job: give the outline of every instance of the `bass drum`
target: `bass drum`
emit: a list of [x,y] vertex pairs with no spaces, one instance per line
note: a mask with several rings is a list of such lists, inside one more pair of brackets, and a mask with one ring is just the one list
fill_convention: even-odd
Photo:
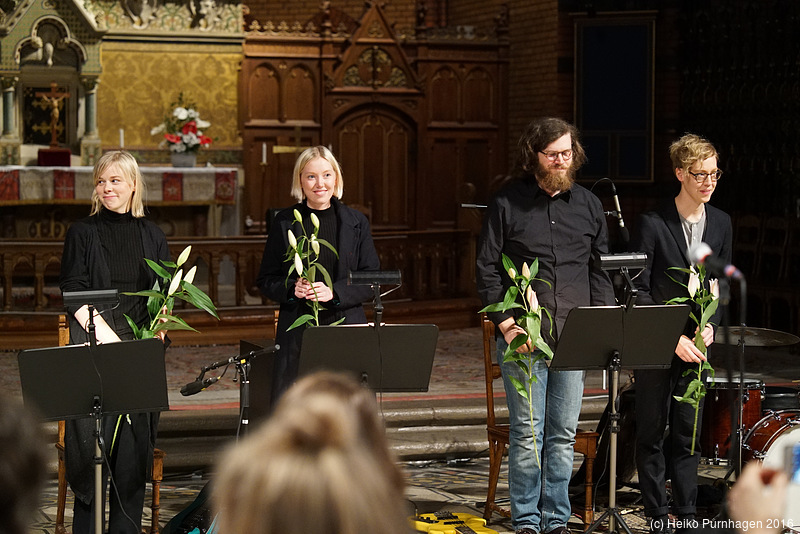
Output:
[[773,413],[764,417],[748,432],[743,441],[742,454],[743,463],[753,460],[762,460],[765,466],[780,470],[784,469],[784,452],[786,448],[800,442],[800,410],[785,410]]

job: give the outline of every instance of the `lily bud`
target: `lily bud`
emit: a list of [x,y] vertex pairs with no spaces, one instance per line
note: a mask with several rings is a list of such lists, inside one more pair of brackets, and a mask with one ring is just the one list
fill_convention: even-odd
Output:
[[288,239],[290,246],[294,249],[296,249],[297,245],[297,241],[291,229],[290,228],[287,232]]
[[712,295],[713,295],[715,299],[719,299],[720,297],[720,287],[719,280],[715,278],[709,280],[710,291]]
[[182,276],[182,269],[175,274],[172,280],[168,290],[168,296],[172,295],[178,288],[180,284]]
[[293,212],[295,219],[298,222],[302,222],[302,218],[300,213],[298,209],[294,209]]
[[690,273],[689,280],[687,286],[688,291],[690,296],[694,297],[696,293],[700,290],[700,284],[699,275],[693,268]]
[[196,266],[193,266],[187,273],[185,277],[182,279],[186,282],[191,283],[193,282],[196,271]]
[[533,311],[538,311],[539,307],[538,298],[535,292],[529,285],[526,290],[526,299],[530,305]]
[[185,263],[189,256],[191,251],[191,245],[188,245],[181,253],[178,258],[176,263],[179,267],[180,266]]
[[302,277],[303,267],[302,261],[300,256],[297,252],[294,257],[294,263],[295,269],[298,275]]
[[316,236],[312,236],[310,243],[311,243],[311,247],[314,253],[318,256],[320,252],[320,246],[319,242],[316,238]]
[[315,228],[315,229],[319,229],[320,223],[320,222],[316,214],[312,213],[311,212],[310,218]]
[[509,268],[508,270],[508,274],[511,279],[514,279],[516,276],[516,272],[513,268]]
[[524,262],[522,266],[522,273],[523,277],[527,280],[530,279],[531,273],[530,269],[527,263],[528,262]]

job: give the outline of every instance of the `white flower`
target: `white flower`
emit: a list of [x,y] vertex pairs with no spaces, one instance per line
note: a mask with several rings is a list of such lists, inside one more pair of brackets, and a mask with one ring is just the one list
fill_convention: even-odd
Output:
[[196,271],[196,266],[193,266],[186,275],[183,279],[184,282],[191,283],[193,282]]
[[291,229],[287,230],[287,235],[290,246],[295,250],[297,246],[297,242],[295,237]]
[[316,237],[317,236],[312,236],[311,239],[311,247],[315,254],[318,256],[320,252],[320,246],[319,242]]
[[320,222],[316,214],[312,213],[311,212],[310,218],[315,228],[315,229],[319,229],[320,223]]
[[[198,129],[202,129],[207,128],[211,126],[210,122],[203,120],[198,117],[196,120],[196,124]],[[197,132],[200,133],[202,132]]]
[[298,275],[302,277],[303,267],[302,261],[300,256],[297,252],[294,257],[294,263],[295,269]]
[[300,212],[296,209],[294,209],[293,212],[295,220],[299,222],[302,222],[302,218]]
[[508,274],[511,279],[514,279],[516,276],[516,272],[513,268],[509,268],[508,270]]
[[173,116],[179,120],[183,121],[188,119],[189,115],[189,113],[187,109],[182,107],[176,107],[174,111],[173,112]]
[[713,295],[715,299],[719,299],[720,297],[720,287],[719,280],[715,278],[709,280],[710,291],[712,295]]
[[530,279],[531,273],[530,269],[527,263],[528,262],[524,262],[522,268],[522,274],[525,279],[528,280]]
[[181,253],[178,258],[176,263],[179,267],[185,263],[189,256],[191,251],[191,245],[188,245]]
[[180,284],[182,275],[182,269],[177,272],[173,278],[169,287],[167,296],[172,295],[178,288]]
[[150,135],[156,135],[165,131],[166,127],[167,126],[163,123],[159,125],[151,129]]
[[689,280],[687,286],[689,294],[693,298],[700,289],[700,281],[698,273],[693,266],[690,271]]
[[526,290],[526,299],[530,305],[533,311],[538,311],[539,307],[538,298],[536,294],[533,290],[531,286],[528,286]]

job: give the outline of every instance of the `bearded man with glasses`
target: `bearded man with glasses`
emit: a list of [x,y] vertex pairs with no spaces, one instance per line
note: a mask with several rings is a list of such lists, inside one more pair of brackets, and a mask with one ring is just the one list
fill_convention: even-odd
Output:
[[[593,305],[613,305],[614,297],[610,278],[591,260],[597,253],[608,253],[608,233],[602,204],[598,198],[574,181],[575,172],[586,160],[576,127],[560,119],[545,118],[531,121],[519,142],[519,167],[516,178],[500,190],[488,205],[477,251],[477,285],[484,306],[502,301],[512,282],[502,265],[502,254],[507,255],[519,271],[525,261],[529,266],[538,258],[539,272],[533,286],[541,306],[552,314],[553,325],[548,314],[542,314],[542,335],[552,349],[572,307]],[[582,402],[584,371],[551,371],[542,358],[534,364],[535,381],[532,386],[531,411],[526,399],[517,392],[513,380],[524,382],[528,379],[514,362],[504,363],[503,354],[514,339],[526,333],[516,322],[521,309],[487,314],[496,326],[498,362],[501,366],[510,419],[509,476],[512,523],[517,534],[565,534],[571,513],[568,488],[573,466],[573,446]],[[537,350],[529,340],[516,351],[524,353]]]
[[[695,374],[685,371],[697,369],[698,364],[707,357],[692,342],[698,327],[688,318],[684,333],[678,340],[670,369],[635,370],[636,460],[645,513],[650,520],[650,531],[654,533],[681,532],[690,532],[696,527],[697,471],[700,452],[698,446],[692,455],[692,442],[696,411],[690,404],[678,402],[675,397],[682,397]],[[669,268],[673,267],[690,268],[686,250],[702,242],[706,242],[725,264],[731,263],[732,245],[732,228],[730,216],[708,204],[722,174],[718,166],[718,152],[708,140],[693,134],[686,134],[670,146],[669,152],[675,176],[680,184],[679,194],[654,211],[643,214],[634,230],[629,250],[648,254],[646,267],[634,280],[638,293],[638,304],[662,304],[675,297],[687,296],[688,274]],[[715,332],[711,323],[719,324],[722,312],[720,307],[701,334],[706,347],[713,342]],[[672,480],[672,510],[678,521],[669,521],[670,504],[666,491],[666,479]],[[699,443],[702,404],[701,400],[697,437]],[[704,283],[707,288],[709,281],[707,276]]]

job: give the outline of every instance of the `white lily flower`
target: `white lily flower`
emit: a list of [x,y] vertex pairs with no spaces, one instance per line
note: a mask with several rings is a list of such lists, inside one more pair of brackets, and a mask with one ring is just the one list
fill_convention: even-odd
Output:
[[187,109],[182,107],[176,107],[173,113],[174,117],[181,121],[185,120],[189,117],[189,113]]
[[511,279],[514,279],[516,276],[516,272],[513,268],[509,268],[508,270],[508,274]]
[[524,262],[522,266],[522,273],[523,277],[527,280],[530,279],[531,273],[530,269],[527,263],[528,262]]
[[698,291],[701,289],[698,271],[697,273],[693,266],[690,272],[689,280],[687,286],[689,294],[693,298]]
[[295,220],[299,222],[302,222],[302,218],[300,213],[299,210],[295,209],[294,208],[293,212]]
[[290,246],[294,249],[298,248],[297,247],[297,242],[295,237],[291,229],[287,230],[287,235]]
[[320,223],[320,222],[316,214],[312,213],[311,213],[310,217],[315,229],[319,229]]
[[320,252],[320,246],[319,242],[316,237],[317,236],[312,236],[311,239],[311,247],[315,254],[318,256]]
[[196,265],[189,270],[184,278],[183,277],[184,282],[191,283],[193,282],[196,272]]
[[712,295],[713,295],[715,299],[719,299],[720,297],[720,284],[718,279],[714,278],[709,280],[710,291]]
[[188,245],[181,253],[178,258],[176,262],[177,265],[180,266],[184,264],[187,260],[190,254],[191,250],[191,245]]
[[530,285],[526,290],[526,299],[530,305],[533,311],[539,311],[539,305],[538,298],[535,292]]
[[166,127],[167,126],[163,123],[159,125],[151,129],[150,135],[156,135],[165,131]]
[[302,277],[303,267],[302,261],[300,256],[297,252],[294,257],[294,263],[295,269],[298,275]]
[[182,276],[182,269],[177,272],[173,278],[169,287],[167,296],[172,295],[178,288],[180,284]]
[[196,120],[196,124],[198,128],[203,129],[207,128],[211,126],[211,123],[207,121],[197,118]]

